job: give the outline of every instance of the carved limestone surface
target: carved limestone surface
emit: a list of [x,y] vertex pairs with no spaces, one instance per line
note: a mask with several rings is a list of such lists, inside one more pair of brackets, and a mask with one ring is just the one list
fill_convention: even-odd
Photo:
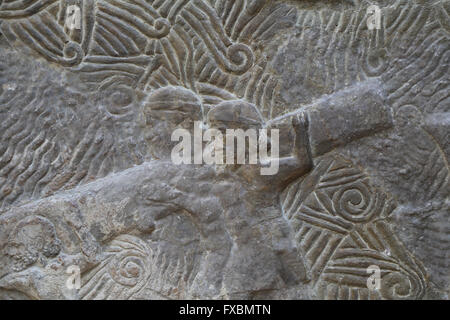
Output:
[[[450,71],[450,1],[390,0],[315,1],[301,0],[0,0],[0,299],[406,299],[449,299],[450,289]],[[180,150],[180,137],[192,148]],[[231,136],[238,131],[247,136],[242,139]],[[173,160],[182,153],[184,161]]]

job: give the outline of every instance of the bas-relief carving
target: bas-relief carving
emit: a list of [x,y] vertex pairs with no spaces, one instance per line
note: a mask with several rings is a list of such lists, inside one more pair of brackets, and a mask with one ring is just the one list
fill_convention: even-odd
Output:
[[[449,2],[379,1],[382,12],[382,29],[368,31],[366,1],[344,1],[331,5],[307,1],[223,0],[43,1],[0,1],[1,142],[0,147],[1,260],[0,293],[4,298],[123,299],[235,298],[418,299],[432,297],[448,299],[448,247],[450,231],[448,223],[448,102]],[[279,127],[281,136],[280,172],[275,177],[262,178],[252,166],[175,166],[170,163],[170,133],[176,128],[192,129],[194,121],[202,121],[213,129]],[[81,267],[82,285],[79,291],[66,290],[67,269],[71,264]],[[376,265],[381,269],[382,289],[374,292],[367,288],[367,266]],[[81,13],[80,30],[67,28],[66,11],[69,5],[78,5]]]

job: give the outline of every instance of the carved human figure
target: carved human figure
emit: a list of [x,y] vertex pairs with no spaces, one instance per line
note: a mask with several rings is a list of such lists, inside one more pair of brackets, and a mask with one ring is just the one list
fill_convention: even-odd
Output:
[[[282,288],[327,298],[419,298],[424,295],[426,276],[421,266],[395,236],[390,224],[396,198],[372,185],[368,175],[354,163],[335,156],[343,151],[351,158],[363,158],[366,152],[381,176],[386,162],[427,163],[412,185],[407,199],[422,193],[427,176],[436,178],[414,205],[417,209],[438,191],[445,194],[448,166],[441,152],[424,146],[435,144],[422,128],[409,129],[411,105],[395,120],[407,138],[394,137],[396,149],[420,139],[419,147],[398,160],[383,145],[366,144],[355,152],[354,142],[392,128],[392,113],[403,104],[427,103],[427,109],[445,110],[445,68],[441,68],[448,42],[448,6],[440,0],[431,7],[399,4],[382,8],[381,29],[372,33],[367,29],[363,2],[330,5],[331,10],[300,10],[315,5],[263,0],[126,1],[86,0],[55,1],[39,0],[0,0],[0,43],[40,56],[54,64],[49,69],[69,75],[100,99],[86,99],[94,104],[81,107],[82,94],[61,104],[61,112],[48,112],[59,90],[43,90],[44,101],[31,95],[42,90],[16,90],[13,82],[0,87],[4,108],[13,115],[0,123],[3,129],[0,162],[0,200],[9,205],[23,204],[31,194],[44,197],[41,201],[0,215],[0,239],[4,239],[6,263],[0,267],[0,288],[19,290],[34,298],[61,297],[60,288],[47,286],[48,279],[63,279],[62,266],[77,264],[86,277],[78,298],[265,298]],[[226,135],[226,129],[280,129],[279,152],[259,164],[195,165],[175,165],[170,158],[175,143],[170,136],[176,130],[217,129]],[[367,294],[363,271],[374,261],[381,263],[383,290]],[[68,26],[65,12],[69,5],[79,5],[80,28]],[[411,170],[390,163],[386,180],[412,176]],[[11,95],[37,104],[18,109]],[[276,175],[261,175],[261,170],[276,162]],[[431,225],[430,240],[448,231]],[[65,120],[58,127],[46,119],[48,114]],[[298,36],[290,36],[286,30],[294,25]],[[63,81],[51,74],[49,85]],[[432,248],[434,257],[442,255],[440,248]],[[73,119],[83,122],[81,126],[70,126]],[[33,79],[24,75],[23,87]],[[53,147],[55,141],[62,142],[63,148]],[[33,125],[35,117],[44,122]],[[430,158],[418,159],[426,153]]]
[[[267,163],[236,165],[227,166],[258,189],[270,189],[275,192],[280,192],[290,182],[310,171],[313,167],[313,159],[347,143],[392,127],[392,116],[385,100],[383,89],[379,81],[370,80],[351,87],[330,98],[325,98],[308,108],[298,110],[267,122],[264,121],[255,105],[242,100],[225,101],[211,108],[205,116],[201,98],[191,91],[181,87],[168,87],[157,90],[150,95],[143,107],[143,111],[149,131],[149,144],[155,159],[170,159],[171,149],[176,143],[171,141],[171,133],[178,128],[184,128],[193,133],[196,121],[203,123],[202,128],[212,128],[221,131],[226,139],[227,129],[254,130],[259,133],[262,128],[280,128],[282,140],[277,142],[283,146],[284,154],[269,161],[276,161],[279,167],[275,177],[261,175],[261,166],[267,166]],[[222,143],[226,147],[226,140]]]

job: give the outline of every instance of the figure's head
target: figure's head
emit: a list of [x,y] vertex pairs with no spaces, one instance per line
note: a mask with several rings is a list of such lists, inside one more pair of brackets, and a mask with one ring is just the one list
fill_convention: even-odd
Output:
[[203,121],[203,109],[201,100],[195,93],[185,88],[169,86],[157,90],[151,93],[144,105],[144,113],[147,131],[147,139],[151,154],[154,158],[159,159],[170,158],[171,150],[178,142],[171,142],[171,136],[175,129],[185,129],[192,132],[196,121]]
[[263,120],[255,105],[242,100],[235,100],[231,101],[226,101],[221,103],[209,111],[207,118],[208,124],[210,128],[215,128],[220,130],[233,129],[240,129],[244,130],[253,129],[257,129],[262,128]]
[[[218,146],[216,140],[214,148],[221,148],[225,147],[227,151],[224,154],[224,163],[231,164],[226,155],[231,150],[234,155],[234,164],[242,164],[242,160],[249,164],[249,159],[250,145],[256,146],[258,142],[259,131],[263,126],[264,122],[257,108],[254,104],[249,103],[242,100],[224,101],[209,111],[207,117],[207,123],[209,128],[219,130],[222,134],[223,139]],[[238,148],[240,144],[242,148],[242,142],[248,147],[244,147],[245,154],[239,154],[243,151]],[[232,166],[232,168],[237,168],[240,166]],[[252,149],[254,154],[257,149]],[[229,143],[234,141],[234,145]]]

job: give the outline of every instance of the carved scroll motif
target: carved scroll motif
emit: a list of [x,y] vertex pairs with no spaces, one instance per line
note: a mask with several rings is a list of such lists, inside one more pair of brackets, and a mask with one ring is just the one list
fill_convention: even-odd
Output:
[[[300,182],[295,183],[287,189],[282,204],[285,216],[290,222],[299,248],[306,260],[311,283],[318,297],[328,299],[419,299],[423,296],[425,288],[425,272],[423,268],[403,246],[393,234],[393,230],[386,220],[395,208],[395,202],[384,192],[372,186],[367,175],[348,161],[339,158],[335,159],[323,159],[312,174]],[[368,268],[375,265],[381,269],[381,287],[377,290],[370,290],[367,285]]]

